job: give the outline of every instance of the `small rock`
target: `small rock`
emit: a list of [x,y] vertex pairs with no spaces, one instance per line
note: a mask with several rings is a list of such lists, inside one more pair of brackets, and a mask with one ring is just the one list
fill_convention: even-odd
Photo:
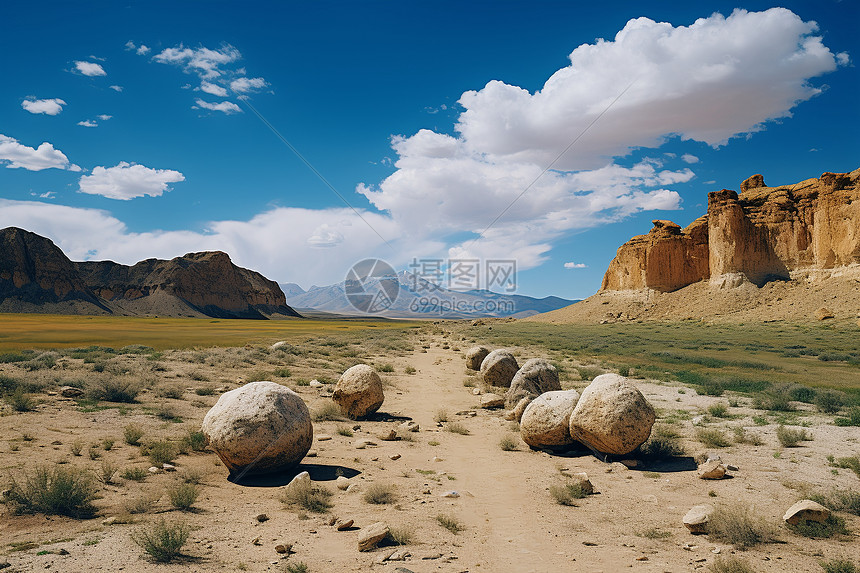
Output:
[[395,550],[391,549],[385,551],[376,558],[375,563],[382,564],[386,562],[395,552]]
[[261,536],[257,536],[251,541],[253,545],[258,546],[262,545],[261,540]]
[[395,461],[401,458],[401,454],[393,454],[388,457],[392,460]]
[[324,387],[324,384],[318,380],[315,379],[310,381],[309,386],[315,388],[319,388]]
[[826,521],[830,517],[831,513],[827,508],[811,500],[804,499],[791,506],[786,512],[783,518],[785,522],[791,525],[796,525],[803,521],[813,521],[821,523]]
[[414,573],[413,571],[408,569],[404,567],[397,567],[394,571],[394,573]]
[[822,307],[817,310],[816,317],[820,322],[821,320],[834,319],[834,313],[825,307]]
[[163,463],[162,465],[162,469],[166,472],[174,472],[176,471],[176,467],[174,465],[167,463]]
[[275,546],[275,551],[280,554],[288,554],[292,553],[292,549],[293,545],[291,544],[279,544]]
[[711,461],[721,461],[721,458],[719,454],[715,452],[708,452],[706,455],[706,461],[710,462]]
[[397,440],[397,434],[396,430],[392,429],[391,430],[385,431],[377,435],[378,439],[385,441],[393,441]]
[[430,552],[432,553],[427,553],[421,556],[422,561],[423,560],[433,560],[438,559],[442,557],[442,553],[436,552]]
[[698,534],[702,534],[707,533],[707,526],[711,515],[715,510],[714,506],[707,504],[693,506],[683,517],[683,524],[691,533]]
[[636,561],[648,561],[649,559],[648,557],[643,555],[637,558],[636,557]]
[[714,480],[722,479],[726,474],[726,467],[717,460],[710,460],[699,466],[698,471],[698,475],[699,479]]
[[311,480],[308,471],[303,471],[296,475],[285,487],[285,491],[288,492],[295,488],[300,487],[300,484],[305,483],[311,484]]
[[505,397],[499,395],[491,393],[487,393],[489,394],[484,394],[481,398],[480,404],[481,408],[487,409],[491,409],[500,408],[504,407]]
[[571,480],[573,484],[578,485],[581,489],[586,495],[592,495],[594,491],[593,485],[589,478],[587,473],[583,472],[577,472],[570,475]]
[[351,483],[346,490],[347,493],[350,493],[359,489],[360,489],[360,484],[356,483]]
[[261,523],[269,520],[269,516],[264,513],[262,513],[257,515],[255,519],[259,522]]
[[60,390],[60,395],[64,397],[71,398],[82,396],[84,393],[82,389],[70,386],[63,386]]
[[732,471],[739,471],[739,468],[735,465],[731,464],[727,464],[726,467],[727,470]]
[[364,449],[370,447],[374,447],[378,445],[377,443],[371,440],[367,439],[360,439],[355,442],[355,449]]
[[704,425],[705,421],[705,417],[704,415],[700,415],[692,418],[691,421],[694,426],[699,426]]
[[160,468],[153,466],[152,466],[148,468],[148,472],[151,474],[156,474],[161,473],[162,470]]
[[317,436],[317,440],[320,441],[328,441],[332,439],[332,436],[325,434],[321,434]]
[[117,522],[117,518],[115,517],[110,517],[106,519],[105,519],[101,522],[103,526],[108,526],[113,525]]
[[399,425],[398,429],[399,431],[418,432],[420,428],[419,424],[415,421],[409,420]]
[[433,462],[440,462],[444,461],[443,459],[437,456],[432,459]]
[[389,526],[382,522],[376,522],[360,531],[358,539],[358,550],[363,552],[375,548],[379,542],[383,540],[390,532]]
[[473,388],[472,390],[472,394],[476,396],[478,396],[482,394],[484,392],[479,388]]
[[343,476],[339,476],[335,481],[336,488],[342,491],[346,491],[349,487],[351,483],[349,479]]
[[444,493],[440,495],[440,497],[447,498],[459,498],[460,494],[456,491],[455,490],[451,490]]
[[336,529],[339,531],[343,531],[348,529],[352,527],[355,520],[349,519],[347,520],[339,520],[336,524]]
[[[412,554],[407,551],[402,550],[400,551],[396,551],[391,555],[389,556],[388,561],[405,561]],[[397,570],[402,569],[401,567]]]

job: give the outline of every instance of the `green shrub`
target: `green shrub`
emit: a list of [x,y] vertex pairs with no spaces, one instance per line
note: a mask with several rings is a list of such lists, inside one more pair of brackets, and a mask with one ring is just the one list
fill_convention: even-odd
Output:
[[117,377],[109,376],[96,381],[88,388],[88,393],[91,398],[110,402],[125,403],[134,403],[138,395],[143,389],[142,383],[129,377]]
[[844,519],[836,515],[831,514],[824,522],[819,522],[808,520],[803,520],[795,525],[786,525],[790,530],[802,536],[812,538],[829,538],[835,535],[849,535]]
[[815,405],[823,412],[828,413],[836,413],[846,404],[846,395],[842,392],[834,390],[824,390],[817,393],[814,400]]
[[378,365],[375,369],[379,372],[389,373],[394,372],[394,367],[393,365],[389,363],[384,363],[386,364]]
[[709,414],[715,417],[721,418],[725,417],[728,411],[728,407],[725,403],[721,402],[717,402],[709,406],[708,409]]
[[811,435],[802,429],[794,429],[788,428],[781,424],[777,429],[777,437],[780,443],[784,447],[796,447],[802,441],[808,441],[812,439]]
[[640,446],[640,452],[643,457],[654,459],[658,459],[679,456],[683,456],[685,451],[680,439],[680,435],[675,430],[668,426],[662,425],[655,425],[648,440]]
[[713,428],[697,428],[695,434],[695,439],[709,447],[728,447],[731,443],[727,436],[720,430]]
[[113,479],[118,469],[117,465],[112,462],[106,460],[101,462],[99,469],[95,472],[98,480],[105,485],[109,485],[113,484]]
[[440,525],[454,534],[458,534],[459,532],[463,531],[464,527],[454,516],[444,514],[440,514],[436,516],[436,520]]
[[813,403],[817,397],[817,393],[814,389],[798,384],[794,384],[789,387],[788,392],[791,399],[797,401],[805,403]]
[[391,504],[396,502],[398,497],[394,486],[389,484],[373,483],[368,487],[363,496],[363,500],[367,503],[374,504]]
[[835,418],[834,421],[835,425],[840,426],[860,426],[860,406],[854,406],[848,410],[847,417],[843,417]]
[[143,481],[147,477],[148,473],[146,469],[139,467],[132,467],[124,469],[120,474],[120,478],[133,481]]
[[145,432],[138,426],[133,424],[128,424],[124,429],[124,440],[128,445],[137,446],[139,445],[139,441]]
[[165,463],[171,463],[179,454],[179,450],[177,445],[167,440],[161,440],[149,443],[141,447],[141,453],[148,456],[153,465],[160,466]]
[[296,563],[291,563],[286,566],[286,573],[307,573],[309,569],[307,565],[303,562],[298,562]]
[[858,569],[852,561],[841,559],[834,559],[836,560],[822,561],[820,564],[825,573],[857,573]]
[[727,557],[717,557],[713,564],[711,565],[710,570],[713,573],[755,573],[755,570],[745,561],[736,557],[731,556]]
[[713,540],[732,544],[739,549],[745,549],[761,543],[769,542],[774,540],[774,532],[764,521],[753,517],[749,506],[740,504],[735,506],[719,505],[711,515],[708,525],[708,537]]
[[500,448],[504,451],[518,451],[518,440],[515,436],[511,435],[506,435],[501,439],[499,444]]
[[27,412],[32,411],[36,408],[36,403],[31,396],[25,393],[21,388],[17,388],[13,393],[9,394],[4,397],[5,401],[17,412]]
[[181,555],[181,550],[190,535],[190,528],[183,523],[169,525],[162,519],[156,524],[148,528],[140,529],[131,535],[133,541],[143,549],[157,562],[169,562]]
[[183,442],[192,450],[197,452],[204,451],[207,445],[207,439],[205,435],[202,431],[189,430],[188,434],[183,438]]
[[317,422],[324,421],[342,421],[346,420],[338,405],[333,402],[326,402],[312,414],[313,420]]
[[96,510],[92,503],[97,494],[97,490],[89,474],[79,469],[58,467],[50,468],[44,466],[38,468],[30,475],[25,475],[22,482],[12,480],[4,502],[10,505],[15,513],[42,513],[48,515],[63,515],[75,518],[85,518],[92,517]]
[[167,492],[172,506],[181,510],[187,510],[191,509],[196,500],[199,495],[200,490],[196,484],[183,482],[178,482],[168,488]]
[[282,502],[288,505],[300,507],[308,511],[316,513],[326,513],[332,506],[330,499],[333,495],[331,491],[308,480],[296,482],[286,489],[282,498]]
[[575,506],[574,500],[586,498],[588,494],[581,484],[577,482],[572,483],[558,484],[550,486],[550,495],[555,499],[556,503],[567,506]]

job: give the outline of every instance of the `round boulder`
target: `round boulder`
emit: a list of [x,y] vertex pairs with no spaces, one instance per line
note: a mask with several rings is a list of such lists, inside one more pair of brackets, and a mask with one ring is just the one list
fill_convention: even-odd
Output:
[[513,355],[509,351],[502,349],[491,351],[483,360],[480,367],[481,375],[485,384],[497,387],[509,387],[514,376],[519,369],[518,363]]
[[510,409],[517,405],[522,398],[528,397],[532,399],[546,392],[561,390],[558,372],[556,368],[546,360],[541,358],[535,358],[527,360],[513,377],[510,387],[506,395],[505,406]]
[[569,434],[569,417],[580,399],[579,393],[575,390],[545,392],[531,401],[525,409],[520,420],[520,430],[523,441],[533,448],[537,448],[567,446],[573,444],[575,440]]
[[309,410],[300,396],[288,388],[270,381],[259,381],[250,383],[221,395],[217,402],[204,417],[202,430],[212,448],[232,474],[241,473],[260,474],[286,469],[298,464],[308,452],[312,444],[313,430]]
[[483,361],[490,352],[486,347],[480,346],[476,346],[469,349],[465,355],[467,369],[478,371],[480,368]]
[[363,363],[352,367],[345,371],[336,384],[332,397],[345,415],[352,419],[358,419],[372,414],[380,408],[384,400],[384,395],[382,382],[379,376],[373,368]]
[[623,455],[630,453],[647,440],[656,417],[654,409],[637,388],[623,377],[616,374],[604,374],[595,378],[590,385],[585,388],[576,406],[570,416],[570,433],[572,438],[599,452],[606,454]]

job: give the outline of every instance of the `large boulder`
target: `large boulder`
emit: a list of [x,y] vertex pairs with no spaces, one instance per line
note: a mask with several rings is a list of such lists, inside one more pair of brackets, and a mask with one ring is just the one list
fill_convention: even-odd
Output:
[[202,430],[212,448],[232,474],[242,473],[259,474],[287,469],[298,464],[308,452],[312,444],[313,430],[309,410],[300,396],[288,388],[270,381],[252,382],[223,394],[205,416],[202,425]]
[[575,389],[565,391],[551,391],[542,394],[529,403],[522,415],[520,422],[520,430],[523,441],[533,448],[538,448],[568,446],[576,442],[569,434],[569,418],[581,396]]
[[714,506],[709,504],[695,505],[687,512],[683,518],[683,524],[691,533],[698,534],[703,534],[707,533],[707,527],[711,517],[715,510]]
[[469,349],[465,355],[467,369],[478,371],[480,368],[483,361],[490,352],[486,347],[480,346],[476,346]]
[[373,368],[363,363],[352,367],[345,371],[336,384],[332,397],[345,415],[352,419],[359,419],[372,414],[380,408],[384,401],[384,395],[382,382],[379,376]]
[[519,368],[516,358],[509,351],[502,349],[491,351],[485,358],[480,365],[480,373],[485,384],[489,386],[502,387],[509,387],[512,380]]
[[826,522],[831,514],[830,510],[814,501],[806,499],[799,501],[790,507],[785,513],[783,518],[785,522],[791,525],[797,525],[802,522],[813,521],[820,523]]
[[506,395],[506,407],[510,409],[516,406],[522,398],[528,397],[532,399],[546,392],[561,390],[558,372],[556,368],[546,360],[541,358],[535,358],[527,360],[513,377],[510,387]]
[[570,416],[570,430],[571,438],[584,444],[596,451],[605,454],[625,455],[631,452],[647,440],[656,417],[654,409],[637,388],[625,378],[616,374],[604,374],[597,377],[584,390],[576,406]]

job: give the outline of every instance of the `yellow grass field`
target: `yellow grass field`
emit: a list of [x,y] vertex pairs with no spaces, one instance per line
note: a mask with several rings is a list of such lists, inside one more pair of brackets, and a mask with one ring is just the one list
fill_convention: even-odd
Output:
[[396,330],[418,326],[418,322],[374,320],[331,320],[309,319],[281,320],[257,320],[178,318],[154,318],[21,314],[0,314],[0,350],[63,348],[97,345],[118,348],[133,344],[145,345],[159,350],[219,346],[241,346],[336,332],[343,333],[360,331],[365,329]]

